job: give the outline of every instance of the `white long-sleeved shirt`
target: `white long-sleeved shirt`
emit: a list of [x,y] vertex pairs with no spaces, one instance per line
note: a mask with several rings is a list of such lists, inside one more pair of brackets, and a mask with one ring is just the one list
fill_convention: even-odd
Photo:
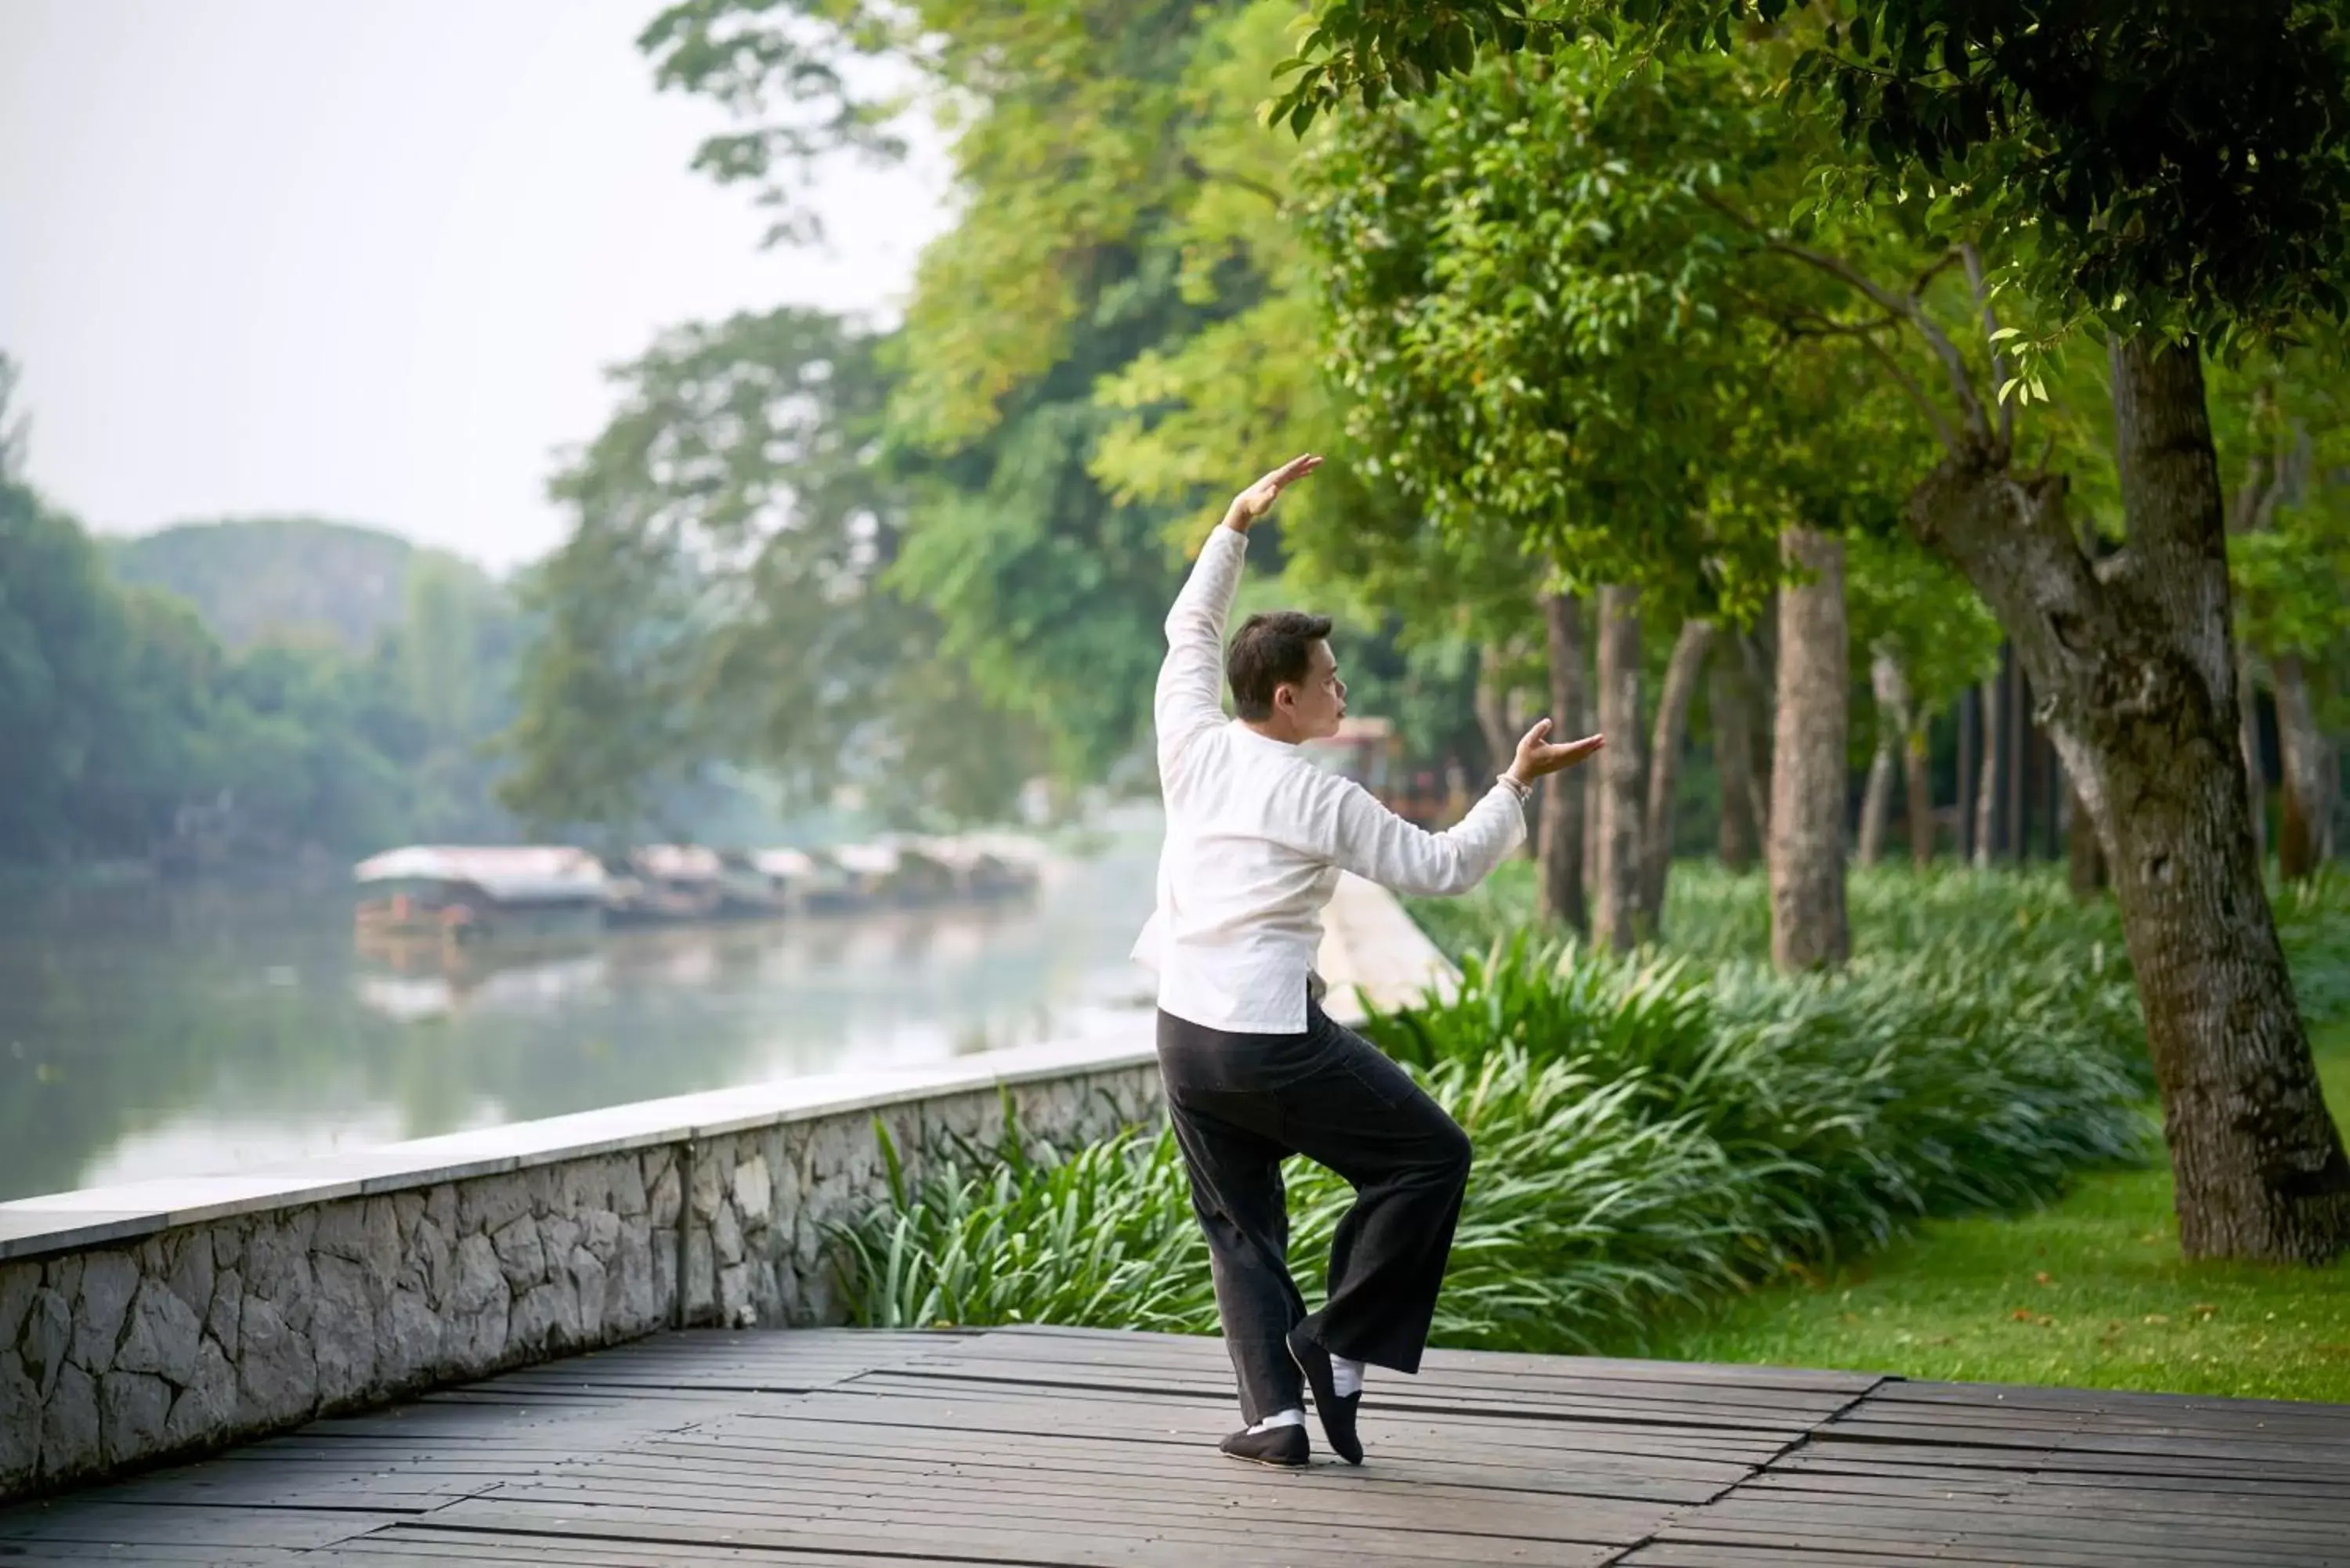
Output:
[[1167,819],[1154,912],[1133,953],[1159,971],[1159,1007],[1194,1024],[1232,1033],[1303,1033],[1324,909],[1343,870],[1410,895],[1451,895],[1467,891],[1524,839],[1524,810],[1518,793],[1501,779],[1454,828],[1430,834],[1388,810],[1358,784],[1315,765],[1295,746],[1264,736],[1222,713],[1224,633],[1245,555],[1246,535],[1220,525],[1204,548],[1166,622],[1169,649],[1155,691],[1157,753]]

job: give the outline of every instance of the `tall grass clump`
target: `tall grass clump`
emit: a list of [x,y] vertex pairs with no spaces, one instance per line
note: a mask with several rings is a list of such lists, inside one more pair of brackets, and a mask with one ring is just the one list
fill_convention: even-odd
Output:
[[[1922,922],[1916,948],[1866,953],[1839,976],[1786,979],[1745,956],[1603,955],[1517,933],[1466,959],[1455,995],[1377,1019],[1368,1029],[1470,1131],[1478,1157],[1435,1332],[1440,1344],[1550,1352],[1638,1345],[1648,1324],[1787,1270],[1877,1245],[1917,1218],[2043,1202],[2078,1168],[2144,1158],[2153,1148],[2142,1036],[2118,942],[2078,948],[2043,933],[2031,905],[1999,911],[2000,930],[1935,942]],[[897,1182],[893,1204],[838,1233],[847,1297],[859,1321],[879,1324],[1035,1322],[1200,1332],[1214,1324],[1211,1288],[1171,1137],[1134,1132],[1065,1157],[960,1148],[932,1158],[919,1183]],[[1294,1262],[1305,1289],[1351,1194],[1337,1177],[1300,1160],[1289,1168]]]

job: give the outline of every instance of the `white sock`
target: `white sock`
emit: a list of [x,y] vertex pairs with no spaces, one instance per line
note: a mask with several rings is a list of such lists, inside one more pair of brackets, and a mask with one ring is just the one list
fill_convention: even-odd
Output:
[[1332,1355],[1335,1392],[1342,1398],[1360,1394],[1363,1387],[1365,1362]]
[[1247,1428],[1252,1435],[1287,1426],[1302,1426],[1305,1421],[1305,1413],[1302,1408],[1291,1408],[1276,1412]]

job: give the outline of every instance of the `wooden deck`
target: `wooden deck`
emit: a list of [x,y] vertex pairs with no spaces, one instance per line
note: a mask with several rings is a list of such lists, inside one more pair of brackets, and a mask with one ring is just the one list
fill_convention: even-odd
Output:
[[0,1513],[0,1561],[310,1565],[764,1563],[794,1568],[989,1564],[1383,1568],[1504,1563],[1528,1568],[1913,1568],[1918,1563],[2137,1568],[2141,1565],[2350,1563],[2350,1407],[1914,1383],[1842,1374],[1442,1352],[1418,1380],[1375,1375],[1363,1420],[1371,1462],[1358,1470],[1325,1459],[1305,1474],[1251,1469],[1219,1457],[1213,1444],[1233,1423],[1228,1368],[1217,1342],[1064,1330],[1006,1330],[977,1334],[761,1332],[680,1334],[449,1391],[380,1415],[326,1422],[201,1463]]

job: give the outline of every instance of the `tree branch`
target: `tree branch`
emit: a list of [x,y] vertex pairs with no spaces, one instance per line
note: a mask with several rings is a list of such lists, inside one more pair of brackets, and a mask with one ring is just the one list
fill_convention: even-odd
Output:
[[[1988,443],[1995,434],[1975,389],[1962,353],[1925,311],[1921,299],[1916,294],[1899,294],[1882,286],[1841,257],[1805,247],[1773,234],[1760,223],[1709,191],[1699,190],[1697,198],[1758,238],[1765,249],[1800,262],[1835,278],[1865,296],[1892,316],[1907,321],[1942,361],[1970,432]],[[1938,430],[1947,430],[1946,422],[1937,420]],[[1940,269],[1938,265],[1924,275],[1929,278]]]
[[2000,405],[1997,436],[1998,451],[2003,455],[2012,451],[2014,401],[1999,394],[2009,379],[2008,362],[1999,348],[1999,325],[1986,291],[1986,276],[1978,247],[1970,240],[1960,246],[1972,292],[1981,308],[1990,368],[1992,394]]
[[1866,350],[1873,354],[1931,425],[1937,438],[1950,455],[1956,457],[1962,455],[1963,447],[1957,432],[1944,414],[1924,391],[1922,387],[1896,357],[1873,337],[1864,336],[1860,340]]
[[1229,171],[1208,169],[1189,153],[1181,159],[1181,171],[1189,177],[1201,183],[1225,183],[1261,196],[1277,209],[1284,205],[1286,197],[1280,191],[1249,176]]

